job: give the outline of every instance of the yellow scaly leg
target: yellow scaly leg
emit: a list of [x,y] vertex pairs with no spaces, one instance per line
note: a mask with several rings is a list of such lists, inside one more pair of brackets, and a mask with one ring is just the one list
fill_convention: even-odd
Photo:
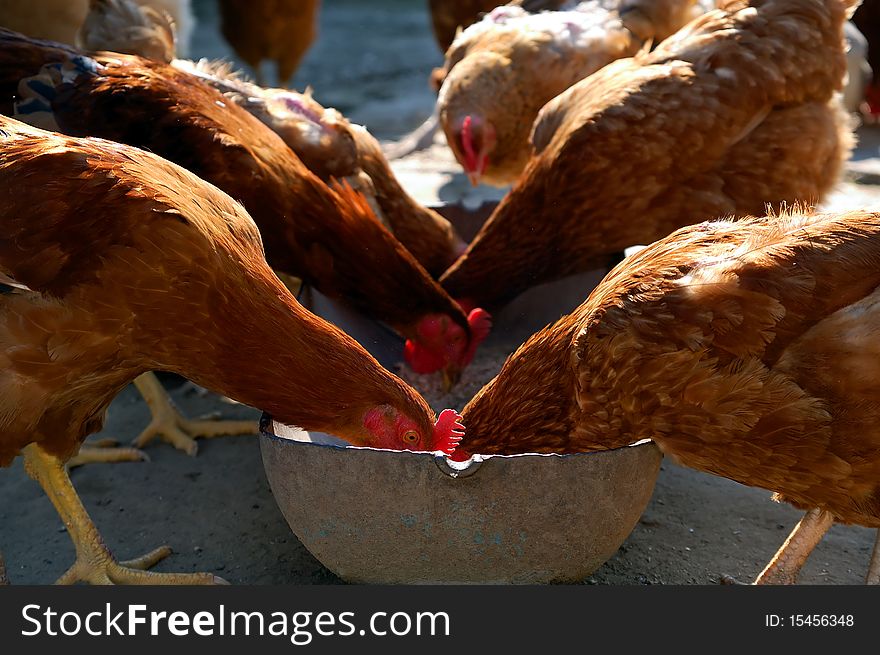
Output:
[[800,571],[809,556],[830,528],[834,521],[833,517],[829,512],[818,509],[808,511],[756,580],[754,584],[795,584]]
[[258,424],[254,421],[232,420],[228,421],[212,420],[192,420],[184,418],[176,408],[154,373],[145,373],[134,380],[135,384],[149,406],[152,416],[152,420],[145,430],[132,443],[137,448],[141,448],[157,437],[192,456],[197,453],[198,448],[195,437],[212,437],[228,435],[249,435],[258,434]]
[[225,583],[222,579],[208,573],[172,574],[151,572],[146,570],[169,555],[172,551],[169,547],[163,546],[139,558],[118,563],[111,554],[73,487],[64,464],[59,457],[48,454],[36,444],[30,444],[23,450],[25,471],[40,484],[59,514],[76,548],[76,560],[72,567],[58,579],[57,584],[72,584],[78,582],[87,582],[93,584],[173,584],[188,585]]
[[866,578],[866,584],[873,585],[880,584],[880,530],[878,530],[878,534],[876,538],[868,571]]

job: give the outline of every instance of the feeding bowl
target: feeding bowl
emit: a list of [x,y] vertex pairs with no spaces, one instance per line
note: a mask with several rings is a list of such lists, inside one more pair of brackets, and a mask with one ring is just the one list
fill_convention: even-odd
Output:
[[[663,456],[651,441],[609,451],[564,455],[476,456],[466,463],[455,463],[438,454],[353,447],[330,435],[312,434],[277,423],[264,414],[260,444],[265,468],[274,497],[293,532],[316,558],[345,581],[367,583],[530,583],[579,582],[604,563],[630,534],[650,498]],[[493,330],[487,344],[512,350],[536,331],[577,307],[607,271],[595,270],[529,289],[493,316]],[[366,318],[306,286],[298,297],[308,309],[342,328],[365,347],[383,365],[394,371],[403,351],[403,341],[385,325]],[[492,208],[485,205],[472,213],[453,206],[443,211],[466,240],[474,234]]]
[[528,583],[580,582],[613,555],[635,526],[650,498],[662,457],[657,446],[648,441],[615,450],[567,455],[476,456],[467,462],[456,463],[439,454],[384,450],[307,442],[311,435],[282,425],[263,415],[261,452],[272,492],[291,529],[311,553],[336,575],[349,582],[385,584]]

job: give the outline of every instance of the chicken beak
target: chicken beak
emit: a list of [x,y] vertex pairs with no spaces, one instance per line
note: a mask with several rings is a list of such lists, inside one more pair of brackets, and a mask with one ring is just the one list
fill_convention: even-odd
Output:
[[459,381],[461,376],[461,371],[455,368],[447,368],[442,370],[442,386],[444,393],[449,393]]

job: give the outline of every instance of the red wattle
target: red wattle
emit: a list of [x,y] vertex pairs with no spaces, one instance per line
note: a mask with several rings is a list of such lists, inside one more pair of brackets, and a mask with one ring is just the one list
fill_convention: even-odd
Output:
[[435,354],[420,346],[411,340],[406,340],[404,348],[404,359],[413,372],[420,374],[431,374],[444,368],[445,364],[443,357]]
[[461,145],[463,153],[465,169],[469,172],[477,172],[482,173],[482,171],[478,171],[479,166],[478,157],[473,145],[471,126],[473,118],[469,115],[463,119],[460,133]]

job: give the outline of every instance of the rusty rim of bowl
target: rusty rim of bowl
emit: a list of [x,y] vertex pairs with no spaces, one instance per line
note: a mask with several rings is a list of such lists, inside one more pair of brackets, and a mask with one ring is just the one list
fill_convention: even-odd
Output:
[[549,459],[547,458],[567,459],[625,451],[650,444],[656,445],[653,440],[646,438],[618,448],[571,453],[520,453],[508,455],[494,454],[474,454],[467,460],[460,462],[451,460],[444,454],[438,451],[416,451],[387,449],[346,444],[325,444],[286,438],[276,435],[272,428],[274,421],[270,414],[263,412],[259,422],[260,435],[271,440],[293,443],[299,445],[338,450],[371,451],[388,453],[391,457],[404,455],[411,456],[431,457],[441,472],[452,478],[466,478],[476,473],[482,463],[490,459],[511,459],[527,457]]

